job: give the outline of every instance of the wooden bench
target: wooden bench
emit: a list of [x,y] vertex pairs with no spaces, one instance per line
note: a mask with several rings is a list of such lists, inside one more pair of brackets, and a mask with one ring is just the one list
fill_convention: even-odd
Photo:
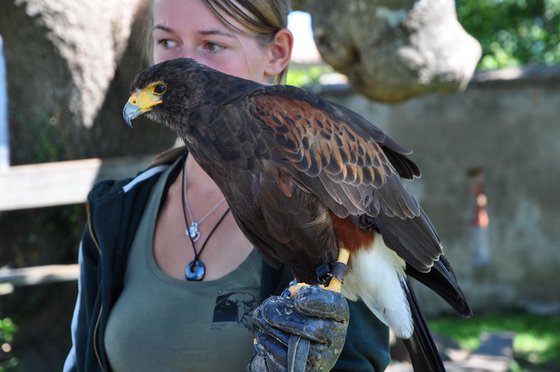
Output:
[[[137,172],[147,167],[154,155],[115,158],[111,159],[91,159],[13,166],[0,169],[0,212],[15,210],[85,203],[87,195],[96,181],[109,178],[118,179],[134,176]],[[77,264],[70,265],[51,265],[22,268],[0,268],[0,295],[10,293],[14,286],[33,285],[52,282],[74,280],[78,279],[79,269]]]

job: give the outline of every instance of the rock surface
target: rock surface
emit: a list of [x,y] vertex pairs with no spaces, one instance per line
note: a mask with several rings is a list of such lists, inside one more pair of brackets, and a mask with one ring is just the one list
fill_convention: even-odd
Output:
[[311,13],[315,41],[322,58],[338,71],[347,75],[354,88],[360,93],[373,100],[387,102],[399,102],[422,93],[433,92],[456,92],[465,88],[473,73],[481,54],[481,48],[478,42],[464,30],[458,21],[453,0],[379,0],[374,2],[367,0],[346,1],[330,0],[293,1],[293,7]]

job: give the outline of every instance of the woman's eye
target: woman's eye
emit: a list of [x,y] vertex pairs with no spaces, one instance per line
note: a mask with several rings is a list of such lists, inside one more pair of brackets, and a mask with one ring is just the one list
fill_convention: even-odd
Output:
[[203,47],[207,50],[211,52],[217,52],[222,50],[226,48],[225,47],[219,44],[212,42],[206,42]]
[[157,41],[157,43],[163,47],[165,49],[170,49],[174,48],[179,44],[175,41],[170,39],[162,39]]
[[154,87],[154,93],[159,94],[163,94],[166,90],[166,86],[162,84],[159,84]]

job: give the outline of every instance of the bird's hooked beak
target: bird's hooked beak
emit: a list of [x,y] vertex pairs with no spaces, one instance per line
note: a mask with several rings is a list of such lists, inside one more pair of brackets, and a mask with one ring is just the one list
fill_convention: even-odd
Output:
[[163,94],[165,91],[165,86],[160,81],[147,86],[143,90],[138,90],[131,95],[128,100],[123,109],[123,117],[128,126],[132,128],[132,120],[145,113],[152,110],[153,107],[161,103]]

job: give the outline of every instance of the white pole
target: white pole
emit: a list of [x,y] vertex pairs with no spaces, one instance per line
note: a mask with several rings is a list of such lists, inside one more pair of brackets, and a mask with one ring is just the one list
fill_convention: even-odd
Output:
[[8,116],[8,108],[7,104],[8,100],[7,95],[7,81],[6,68],[3,51],[3,41],[0,34],[0,171],[8,169],[10,165],[10,152],[9,139]]

